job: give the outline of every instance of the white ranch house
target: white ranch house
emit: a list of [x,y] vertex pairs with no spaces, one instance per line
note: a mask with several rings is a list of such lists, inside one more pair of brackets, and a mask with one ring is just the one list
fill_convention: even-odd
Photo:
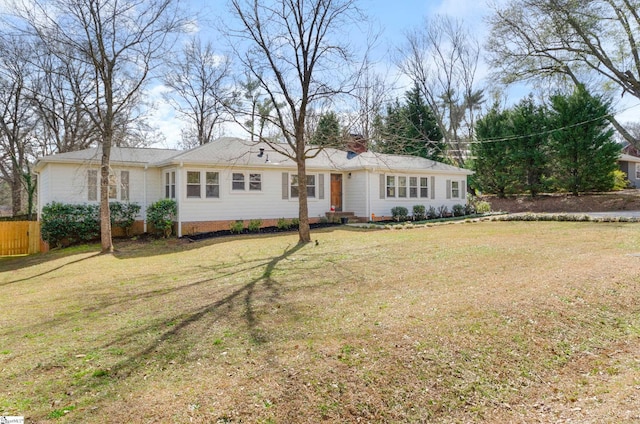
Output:
[[[230,223],[239,220],[261,219],[264,226],[273,225],[280,218],[296,218],[298,213],[296,165],[294,161],[278,153],[265,144],[251,142],[237,138],[226,137],[188,151],[142,148],[113,148],[111,157],[112,181],[110,196],[113,200],[138,203],[141,207],[137,231],[146,231],[146,207],[161,198],[174,198],[179,206],[176,227],[179,236],[229,228]],[[361,221],[378,220],[390,217],[393,206],[405,206],[410,212],[416,204],[438,207],[444,205],[450,210],[455,204],[466,204],[466,180],[471,171],[418,157],[380,154],[371,152],[356,154],[326,147],[314,158],[307,160],[309,217],[311,222],[317,222],[334,209]],[[100,147],[42,157],[34,167],[38,175],[38,211],[40,215],[43,206],[53,201],[65,203],[99,203]]]

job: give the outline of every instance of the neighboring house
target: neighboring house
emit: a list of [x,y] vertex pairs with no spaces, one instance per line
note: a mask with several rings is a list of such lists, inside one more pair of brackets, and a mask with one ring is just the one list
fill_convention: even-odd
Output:
[[[279,218],[293,218],[298,216],[297,168],[295,162],[262,143],[258,144],[236,138],[226,137],[187,151],[139,148],[112,148],[111,164],[113,184],[109,188],[112,200],[135,202],[141,205],[141,219],[146,230],[144,219],[147,206],[162,198],[175,199],[178,206],[177,229],[179,235],[226,229],[236,220],[261,219],[264,225],[274,225]],[[317,222],[333,209],[339,212],[349,212],[362,221],[389,217],[394,206],[406,206],[411,212],[413,205],[446,206],[450,211],[454,204],[466,204],[466,180],[471,171],[418,157],[379,154],[367,151],[356,153],[327,148],[306,162],[310,222]],[[34,168],[39,176],[38,211],[52,201],[67,203],[98,203],[100,186],[100,148],[41,157]]]
[[639,157],[624,153],[622,153],[619,158],[618,161],[619,168],[626,174],[629,181],[634,188],[640,188],[640,157]]

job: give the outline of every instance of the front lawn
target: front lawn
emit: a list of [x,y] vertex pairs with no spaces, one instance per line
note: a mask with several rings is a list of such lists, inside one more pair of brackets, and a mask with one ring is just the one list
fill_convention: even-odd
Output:
[[296,234],[243,236],[190,243],[175,240],[119,243],[115,255],[99,255],[98,245],[22,258],[0,259],[0,415],[24,415],[27,422],[121,423],[161,423],[476,422],[638,422],[640,412],[640,224],[571,222],[480,222],[391,231],[370,231],[341,227],[313,232],[314,243],[298,247]]

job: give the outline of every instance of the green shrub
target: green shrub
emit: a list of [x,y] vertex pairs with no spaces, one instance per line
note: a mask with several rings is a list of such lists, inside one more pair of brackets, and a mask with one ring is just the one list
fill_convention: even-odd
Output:
[[414,220],[424,220],[426,216],[426,207],[423,205],[414,205],[413,208],[413,216]]
[[465,208],[463,205],[459,204],[455,204],[452,208],[452,212],[453,216],[457,217],[466,215],[465,214]]
[[612,176],[614,181],[613,190],[617,191],[625,189],[630,187],[631,185],[630,181],[627,178],[627,174],[622,171],[618,169],[612,172]]
[[296,228],[300,227],[299,226],[299,219],[297,218],[292,218],[291,221],[291,227]]
[[247,227],[250,232],[258,232],[260,229],[262,225],[262,220],[258,219],[254,219],[249,221],[248,227]]
[[236,220],[236,221],[230,224],[230,231],[233,233],[241,234],[244,229],[244,221],[242,220]]
[[484,201],[476,201],[474,205],[477,214],[482,214],[491,212],[491,206],[488,202]]
[[393,207],[391,210],[392,217],[397,221],[404,220],[406,220],[408,216],[408,210],[406,207],[400,206],[396,206],[398,207]]
[[465,210],[465,215],[472,215],[476,213],[475,205],[472,203],[470,202],[466,204],[464,208]]
[[430,219],[434,219],[438,218],[438,213],[435,207],[431,206],[430,205],[427,211],[427,218]]
[[112,226],[116,226],[124,229],[126,235],[129,236],[131,228],[141,208],[139,204],[133,203],[110,202],[110,213]]
[[280,218],[277,222],[277,228],[281,230],[286,230],[290,228],[291,226],[291,225],[290,221],[284,218]]
[[154,203],[147,208],[147,220],[153,227],[157,234],[162,234],[165,238],[171,235],[173,227],[173,221],[175,220],[177,213],[177,205],[174,199],[163,199]]
[[97,239],[100,233],[99,212],[99,206],[96,204],[66,204],[53,202],[44,206],[42,211],[41,226],[41,238],[52,245],[59,246],[65,241],[69,244],[81,241],[87,241]]

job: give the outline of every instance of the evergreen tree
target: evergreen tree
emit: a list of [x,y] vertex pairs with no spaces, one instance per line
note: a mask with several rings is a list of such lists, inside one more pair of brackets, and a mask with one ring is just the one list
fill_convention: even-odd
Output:
[[588,191],[603,191],[612,189],[614,183],[613,172],[616,168],[617,160],[620,150],[613,138],[614,131],[610,126],[607,118],[610,114],[610,103],[605,101],[600,97],[592,96],[583,86],[579,86],[571,95],[556,95],[551,98],[552,109],[551,120],[552,126],[556,129],[551,136],[551,147],[554,160],[554,170],[560,188],[576,194]]
[[532,98],[528,97],[515,106],[511,112],[510,120],[511,132],[514,137],[513,144],[513,150],[511,158],[513,162],[513,178],[519,192],[527,192],[534,197],[544,189],[543,179],[548,173],[548,138],[547,112],[544,107],[535,105]]
[[378,144],[378,150],[384,153],[413,155],[440,161],[444,160],[445,148],[441,132],[431,108],[427,105],[418,88],[414,88],[405,94],[405,103],[401,105],[398,99],[392,104],[387,106],[386,116],[376,121],[381,140]]
[[476,132],[477,142],[472,145],[472,152],[474,159],[472,163],[475,174],[473,180],[474,188],[486,193],[492,193],[502,197],[513,191],[514,182],[512,172],[514,165],[512,154],[512,135],[511,112],[507,110],[501,111],[497,104],[488,113],[476,123]]
[[317,127],[312,137],[312,144],[320,146],[343,147],[342,136],[342,132],[339,120],[337,116],[334,112],[327,112],[329,113],[322,114],[318,121]]

